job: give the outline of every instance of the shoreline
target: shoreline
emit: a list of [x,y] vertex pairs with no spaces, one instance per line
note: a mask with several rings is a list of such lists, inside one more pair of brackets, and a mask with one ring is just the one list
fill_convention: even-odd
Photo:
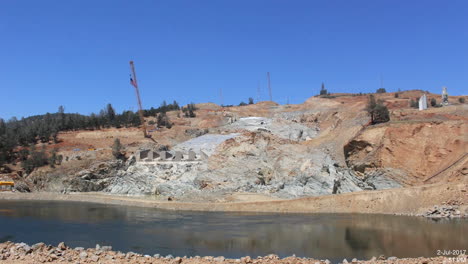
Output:
[[48,201],[66,201],[144,207],[168,210],[181,211],[233,212],[276,213],[342,213],[387,214],[418,215],[425,213],[431,207],[455,201],[460,205],[462,212],[468,213],[468,183],[450,183],[448,184],[437,184],[412,187],[358,192],[283,200],[259,201],[225,202],[204,203],[200,202],[165,201],[155,200],[142,197],[116,195],[101,193],[80,193],[64,194],[43,192],[23,193],[12,193],[0,192],[0,200],[25,200]]
[[[45,262],[54,263],[129,263],[133,264],[140,263],[169,263],[173,264],[188,263],[202,264],[209,263],[254,263],[258,264],[265,263],[290,263],[317,264],[330,264],[331,262],[327,259],[302,258],[294,256],[281,258],[273,254],[266,256],[254,258],[247,256],[235,259],[228,259],[221,256],[216,257],[210,256],[201,257],[197,256],[193,257],[163,256],[156,254],[152,256],[148,255],[144,255],[132,252],[123,253],[119,251],[112,251],[112,246],[104,246],[96,245],[96,248],[86,248],[78,247],[73,249],[68,247],[64,242],[60,242],[57,246],[47,245],[43,243],[37,243],[31,246],[25,243],[15,243],[9,242],[0,243],[0,262],[10,264],[45,263]],[[437,263],[467,263],[466,251],[461,249],[460,254],[452,256],[423,257],[415,258],[403,258],[379,256],[380,257],[373,257],[369,260],[361,260],[353,259],[349,261],[345,259],[339,262],[344,264],[371,263],[384,263],[388,264],[393,263],[424,263],[428,264]]]

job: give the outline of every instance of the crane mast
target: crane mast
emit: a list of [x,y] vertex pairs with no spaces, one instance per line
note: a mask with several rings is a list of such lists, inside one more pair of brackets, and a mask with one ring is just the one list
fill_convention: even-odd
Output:
[[147,138],[149,137],[146,130],[146,126],[144,118],[142,104],[139,89],[138,87],[136,75],[134,63],[133,61],[130,61],[130,66],[132,74],[131,73],[131,78],[130,80],[132,85],[134,86],[138,103],[139,111],[139,117],[142,125],[142,129],[144,134],[144,137]]

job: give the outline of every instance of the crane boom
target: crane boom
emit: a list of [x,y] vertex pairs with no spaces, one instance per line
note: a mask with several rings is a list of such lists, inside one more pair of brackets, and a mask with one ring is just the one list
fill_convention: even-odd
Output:
[[136,92],[137,102],[138,100],[139,113],[139,117],[142,125],[142,129],[144,134],[144,137],[147,138],[148,136],[146,129],[145,121],[144,118],[142,104],[139,89],[138,87],[136,75],[134,63],[133,61],[130,61],[130,67],[132,72],[131,83],[134,87]]

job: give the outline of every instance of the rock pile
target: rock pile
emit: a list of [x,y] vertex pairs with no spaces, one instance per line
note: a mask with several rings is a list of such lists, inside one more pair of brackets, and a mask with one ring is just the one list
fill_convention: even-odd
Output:
[[[87,249],[80,247],[73,249],[69,247],[63,242],[59,243],[56,247],[42,243],[38,243],[30,246],[25,243],[20,243],[6,242],[0,244],[0,261],[7,264],[12,263],[18,264],[29,263],[112,263],[120,264],[127,263],[168,263],[172,264],[189,263],[199,264],[212,263],[241,263],[245,264],[250,263],[255,264],[270,263],[268,264],[279,263],[327,264],[332,263],[328,260],[318,260],[311,258],[301,258],[294,256],[283,258],[273,254],[262,257],[252,258],[248,256],[237,259],[227,259],[221,256],[216,257],[210,256],[202,257],[198,256],[192,257],[175,257],[171,255],[161,257],[158,253],[153,256],[140,254],[132,252],[124,253],[117,251],[112,251],[112,247],[96,245],[96,247]],[[466,263],[467,258],[464,254],[462,256],[451,258],[444,257],[428,258],[406,259],[399,259],[395,257],[391,257],[387,259],[384,257],[377,259],[375,257],[368,261],[360,261],[354,258],[351,263],[390,263],[425,263],[429,264],[436,263],[445,263],[448,259],[462,263]],[[350,263],[344,259],[342,263]]]
[[430,218],[454,218],[463,217],[463,215],[460,210],[458,206],[447,205],[437,206],[437,205],[425,212],[424,216]]

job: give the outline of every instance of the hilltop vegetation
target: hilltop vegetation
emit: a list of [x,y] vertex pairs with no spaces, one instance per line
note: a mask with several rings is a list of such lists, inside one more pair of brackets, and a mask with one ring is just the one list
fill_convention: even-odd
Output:
[[[68,131],[88,129],[93,130],[112,127],[132,127],[140,125],[140,120],[137,114],[131,111],[125,111],[121,114],[117,114],[110,103],[97,115],[93,113],[87,117],[86,115],[65,113],[63,105],[59,108],[57,113],[50,113],[23,118],[20,120],[13,118],[5,122],[4,120],[0,118],[0,165],[12,162],[18,159],[24,160],[29,154],[24,151],[25,148],[32,146],[38,143],[48,143],[51,141],[58,143],[58,133],[62,131]],[[22,147],[23,152],[18,151],[16,147]]]
[[[20,161],[23,169],[29,174],[34,168],[49,164],[52,166],[57,165],[56,150],[47,153],[46,148],[37,149],[35,145],[39,143],[46,144],[55,144],[59,143],[58,134],[65,131],[90,130],[97,130],[114,127],[115,128],[122,128],[137,127],[141,125],[140,119],[137,112],[129,111],[124,111],[118,115],[112,105],[109,104],[97,114],[93,113],[89,115],[85,115],[72,113],[65,113],[65,108],[61,105],[56,113],[49,113],[27,117],[18,120],[15,116],[6,122],[0,117],[0,166],[4,164]],[[176,101],[169,105],[164,100],[160,107],[156,108],[152,107],[143,111],[144,117],[157,117],[158,125],[164,126],[170,128],[171,124],[165,113],[169,111],[180,110],[181,108]],[[193,103],[182,109],[185,114],[186,117],[195,117],[195,107]]]

